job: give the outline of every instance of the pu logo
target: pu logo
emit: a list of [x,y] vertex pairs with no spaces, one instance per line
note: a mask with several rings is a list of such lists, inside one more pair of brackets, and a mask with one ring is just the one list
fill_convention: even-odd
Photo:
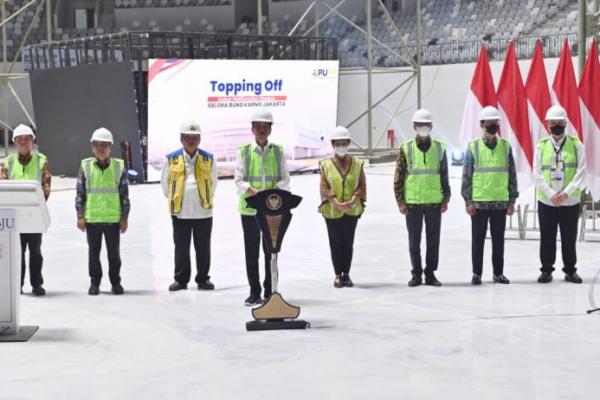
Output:
[[315,68],[313,71],[312,75],[316,77],[327,77],[327,76],[329,73],[328,69],[320,69]]
[[0,231],[11,230],[13,230],[15,227],[15,219],[13,218],[1,218],[0,221]]

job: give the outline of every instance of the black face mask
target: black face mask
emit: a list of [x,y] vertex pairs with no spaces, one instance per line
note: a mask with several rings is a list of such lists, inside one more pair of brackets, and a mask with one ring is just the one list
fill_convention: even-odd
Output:
[[555,125],[550,128],[551,133],[554,135],[560,136],[561,135],[565,132],[565,126],[559,125]]
[[485,129],[487,133],[494,135],[498,132],[499,128],[499,125],[497,124],[491,124],[493,125],[489,125],[485,126]]

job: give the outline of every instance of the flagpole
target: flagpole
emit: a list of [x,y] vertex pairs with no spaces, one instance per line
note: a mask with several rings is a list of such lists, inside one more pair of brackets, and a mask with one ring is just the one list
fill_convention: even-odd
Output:
[[578,55],[578,76],[580,80],[581,78],[585,64],[586,54],[586,29],[587,7],[587,0],[579,0],[579,22]]

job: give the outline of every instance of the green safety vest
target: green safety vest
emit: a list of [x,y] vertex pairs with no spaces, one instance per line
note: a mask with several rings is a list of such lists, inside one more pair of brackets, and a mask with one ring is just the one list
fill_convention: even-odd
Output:
[[7,170],[8,179],[13,180],[22,180],[37,181],[41,183],[43,169],[47,162],[47,157],[41,153],[37,152],[31,154],[31,158],[27,165],[23,165],[19,162],[19,158],[18,154],[10,155],[5,162],[5,167]]
[[445,144],[436,140],[432,140],[430,148],[424,153],[419,149],[416,140],[413,139],[403,144],[402,149],[406,157],[407,163],[407,176],[404,184],[406,204],[437,204],[442,202],[443,198],[440,169],[441,163],[445,149]]
[[[581,144],[578,138],[567,135],[561,151],[562,159],[564,166],[564,187],[567,187],[571,182],[576,174],[578,161],[577,156],[577,149]],[[538,144],[538,151],[540,155],[542,173],[547,184],[551,187],[552,183],[551,171],[554,159],[556,155],[550,136],[540,140]],[[547,199],[546,193],[538,189],[537,193],[538,199]],[[578,188],[570,195],[574,197],[580,197],[582,188]]]
[[[275,188],[277,183],[282,179],[280,168],[280,163],[284,156],[284,151],[282,146],[274,144],[270,144],[262,157],[254,151],[255,143],[249,143],[240,147],[240,157],[245,169],[244,181],[249,183],[251,187],[260,190]],[[245,200],[248,195],[244,194],[240,196],[238,206],[239,212],[243,215],[251,216],[256,215],[256,210],[248,206]]]
[[472,181],[472,200],[475,202],[494,202],[509,201],[509,195],[508,187],[509,181],[509,163],[510,143],[505,139],[501,138],[497,138],[497,143],[494,149],[490,149],[485,143],[483,139],[477,139],[470,142],[469,147],[474,159],[474,165]]
[[81,166],[86,182],[85,220],[89,223],[118,223],[121,218],[121,206],[119,190],[119,184],[124,172],[124,164],[123,160],[115,158],[111,158],[108,167],[103,170],[97,164],[95,158],[87,158],[81,161]]
[[[350,200],[357,189],[359,184],[360,176],[363,166],[363,161],[351,156],[351,166],[346,176],[343,176],[335,164],[332,159],[322,160],[320,163],[321,172],[327,181],[330,187],[334,192],[338,201],[345,202]],[[321,211],[323,216],[328,219],[337,219],[343,217],[345,214],[337,210],[330,201],[326,201],[323,205]],[[364,210],[364,206],[360,199],[347,215],[354,216],[360,216]]]

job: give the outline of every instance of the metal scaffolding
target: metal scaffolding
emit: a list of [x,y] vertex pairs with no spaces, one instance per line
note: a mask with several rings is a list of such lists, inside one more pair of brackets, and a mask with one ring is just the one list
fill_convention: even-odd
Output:
[[[314,7],[314,23],[300,35],[306,36],[313,32],[317,33],[321,23],[331,16],[336,16],[363,34],[366,39],[367,47],[366,68],[340,68],[340,75],[357,74],[367,76],[366,95],[368,108],[345,126],[350,127],[366,116],[367,120],[367,147],[365,148],[353,141],[354,145],[369,158],[373,158],[378,151],[377,147],[408,95],[414,83],[416,82],[418,108],[421,106],[421,0],[416,1],[417,38],[416,55],[415,60],[402,56],[397,50],[382,42],[373,35],[372,25],[373,19],[372,11],[375,5],[379,5],[390,29],[397,35],[403,46],[408,48],[408,44],[403,40],[399,29],[389,12],[383,0],[364,0],[366,29],[361,27],[342,13],[339,8],[347,0],[340,0],[333,6],[320,0],[316,0],[311,2],[305,11],[289,33],[289,36],[296,34],[303,21],[308,20],[311,11]],[[404,94],[378,138],[374,141],[373,109],[402,88],[406,89]],[[400,77],[398,85],[394,87],[380,99],[374,101],[372,79],[373,75],[385,73],[402,74],[410,75],[405,79]],[[399,58],[405,65],[398,67],[373,67],[373,41],[383,48],[389,53]],[[260,9],[261,0],[257,0]]]
[[[8,156],[9,146],[9,134],[12,130],[9,118],[8,111],[9,99],[12,98],[23,112],[32,126],[35,127],[35,123],[32,117],[27,110],[11,82],[17,79],[23,79],[28,77],[29,73],[17,73],[13,72],[14,67],[21,54],[23,48],[28,39],[31,32],[34,28],[33,22],[40,14],[45,7],[46,11],[47,37],[48,42],[52,41],[51,8],[51,0],[32,0],[28,2],[22,7],[11,15],[7,15],[6,4],[9,0],[0,0],[0,24],[2,36],[2,59],[4,67],[3,71],[0,75],[0,92],[4,95],[2,100],[3,112],[3,118],[0,118],[0,124],[2,127],[4,139],[4,157]],[[8,53],[8,48],[7,25],[10,20],[37,4],[33,18],[26,30],[9,64]]]

